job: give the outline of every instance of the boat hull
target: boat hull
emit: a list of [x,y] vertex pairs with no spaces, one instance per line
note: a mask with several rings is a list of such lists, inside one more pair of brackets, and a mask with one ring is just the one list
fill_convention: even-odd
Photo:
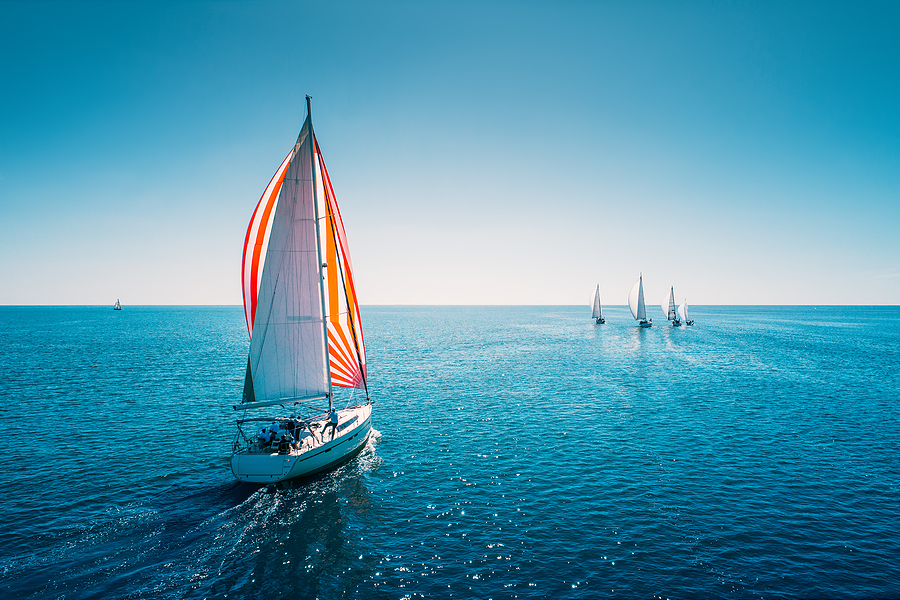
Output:
[[337,438],[299,454],[255,453],[244,450],[232,456],[231,465],[234,476],[241,481],[262,484],[275,483],[291,479],[306,477],[333,469],[357,455],[365,446],[371,433],[371,404],[338,412],[341,417],[340,427],[344,422],[356,418],[354,425],[341,432]]

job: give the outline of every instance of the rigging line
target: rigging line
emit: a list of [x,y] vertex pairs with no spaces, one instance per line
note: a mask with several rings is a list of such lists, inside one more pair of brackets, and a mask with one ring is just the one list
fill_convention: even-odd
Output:
[[[347,292],[347,288],[342,261],[338,260],[338,266],[347,306],[347,311],[351,326],[350,328],[357,356],[357,361],[366,394],[367,402],[369,399],[367,384],[367,378],[365,370],[362,364],[358,340],[356,334],[356,326],[353,317],[354,312],[350,304],[350,298]],[[328,201],[328,193],[326,188],[326,213],[331,225],[332,236],[336,247],[340,247],[339,241],[336,237],[336,226],[334,218],[334,214]],[[327,173],[321,151],[316,140],[315,148],[317,151],[323,172]],[[324,176],[323,178],[323,189],[324,187]]]

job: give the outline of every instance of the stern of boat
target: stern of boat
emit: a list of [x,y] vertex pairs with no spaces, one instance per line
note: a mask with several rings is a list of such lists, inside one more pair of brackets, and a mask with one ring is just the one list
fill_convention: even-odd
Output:
[[334,468],[356,456],[364,447],[371,432],[371,403],[338,411],[339,419],[337,429],[338,435],[333,439],[329,439],[324,427],[328,415],[322,415],[312,422],[320,424],[320,443],[297,450],[279,453],[259,449],[252,443],[236,450],[231,459],[231,468],[237,480],[261,484],[276,483],[284,480],[310,476]]

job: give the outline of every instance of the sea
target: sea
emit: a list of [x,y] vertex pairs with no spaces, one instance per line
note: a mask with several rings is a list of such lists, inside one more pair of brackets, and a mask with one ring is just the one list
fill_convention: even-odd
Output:
[[125,306],[121,312],[108,307],[0,307],[0,597],[12,599],[185,599],[478,598],[900,598],[900,307],[692,306],[693,326],[673,327],[660,316],[648,330],[637,327],[626,307],[605,307],[606,324],[595,325],[586,306],[365,306],[362,312],[375,431],[363,453],[331,473],[277,487],[235,482],[229,463],[249,344],[242,307]]

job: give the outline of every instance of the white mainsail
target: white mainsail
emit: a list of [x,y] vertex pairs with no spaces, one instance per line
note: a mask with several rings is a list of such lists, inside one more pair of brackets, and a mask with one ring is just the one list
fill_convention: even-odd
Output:
[[308,117],[302,128],[286,171],[272,222],[258,291],[249,359],[255,401],[265,401],[289,398],[323,396],[331,391],[327,365],[324,333],[324,316],[316,223],[317,209],[313,192],[310,122]]
[[666,316],[667,320],[674,320],[676,317],[676,308],[674,296],[674,289],[672,286],[670,289],[670,293],[667,298],[662,302],[661,307],[663,312]]
[[641,321],[646,320],[646,313],[642,282],[642,274],[638,281],[634,284],[629,293],[628,299],[628,303],[634,318]]
[[598,283],[596,290],[592,296],[591,302],[592,310],[592,318],[596,319],[602,317],[601,304],[601,296]]

